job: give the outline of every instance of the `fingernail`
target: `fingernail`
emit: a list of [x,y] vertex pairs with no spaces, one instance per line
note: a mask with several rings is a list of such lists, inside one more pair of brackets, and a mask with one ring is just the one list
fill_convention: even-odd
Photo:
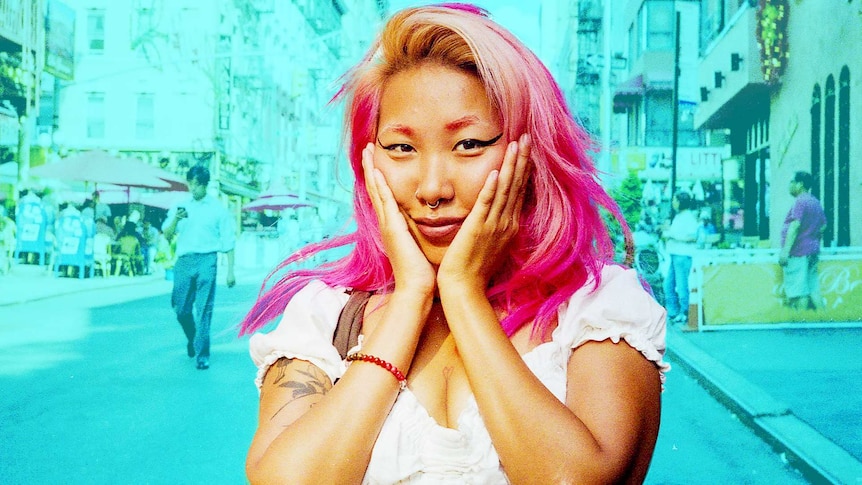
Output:
[[514,153],[517,151],[517,147],[518,143],[514,141],[510,142],[507,148],[507,152],[510,153]]

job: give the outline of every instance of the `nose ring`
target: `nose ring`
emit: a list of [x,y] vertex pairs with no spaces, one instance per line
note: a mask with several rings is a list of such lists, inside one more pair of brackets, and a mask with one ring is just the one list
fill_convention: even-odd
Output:
[[[426,200],[426,204],[429,208],[434,209],[438,207],[441,199],[438,198],[433,204],[429,203]],[[418,189],[414,195],[417,199],[421,199],[421,198],[418,191]]]

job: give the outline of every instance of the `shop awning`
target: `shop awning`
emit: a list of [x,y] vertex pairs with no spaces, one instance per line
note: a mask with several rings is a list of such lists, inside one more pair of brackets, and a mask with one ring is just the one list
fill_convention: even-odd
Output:
[[638,75],[631,78],[618,86],[617,87],[614,93],[614,101],[616,102],[618,97],[622,99],[639,97],[643,96],[644,90],[643,75]]

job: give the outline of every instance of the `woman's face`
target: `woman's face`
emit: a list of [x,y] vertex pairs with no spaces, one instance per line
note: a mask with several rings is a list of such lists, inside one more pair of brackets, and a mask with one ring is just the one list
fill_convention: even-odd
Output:
[[425,64],[393,75],[385,84],[381,96],[374,164],[383,174],[397,202],[406,216],[408,225],[421,250],[432,264],[439,265],[446,250],[472,208],[489,173],[501,167],[507,143],[502,137],[502,128],[499,114],[492,107],[479,79],[465,72],[433,64]]

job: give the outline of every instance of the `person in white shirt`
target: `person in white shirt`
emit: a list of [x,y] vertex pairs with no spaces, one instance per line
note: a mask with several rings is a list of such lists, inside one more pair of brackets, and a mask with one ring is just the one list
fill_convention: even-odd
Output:
[[100,217],[104,217],[106,220],[110,221],[112,218],[112,212],[110,207],[108,204],[101,202],[100,196],[100,192],[94,191],[92,195],[93,206],[94,210],[94,218],[97,219]]
[[176,235],[177,260],[174,267],[174,286],[172,296],[172,304],[187,339],[187,356],[196,358],[197,369],[209,369],[210,347],[210,327],[214,303],[217,273],[218,253],[225,253],[227,261],[226,283],[229,288],[235,286],[234,260],[235,229],[232,217],[219,200],[207,194],[207,188],[210,178],[209,170],[205,166],[196,165],[187,172],[187,179],[191,196],[170,209],[163,225],[163,233],[169,241]]
[[697,237],[700,224],[693,208],[694,202],[690,194],[683,192],[677,192],[672,199],[672,206],[675,214],[669,228],[662,233],[662,237],[665,241],[666,252],[670,257],[670,264],[664,284],[665,298],[665,304],[668,314],[668,319],[676,323],[685,323],[688,318],[689,294],[689,275],[692,265],[692,256],[697,247]]

